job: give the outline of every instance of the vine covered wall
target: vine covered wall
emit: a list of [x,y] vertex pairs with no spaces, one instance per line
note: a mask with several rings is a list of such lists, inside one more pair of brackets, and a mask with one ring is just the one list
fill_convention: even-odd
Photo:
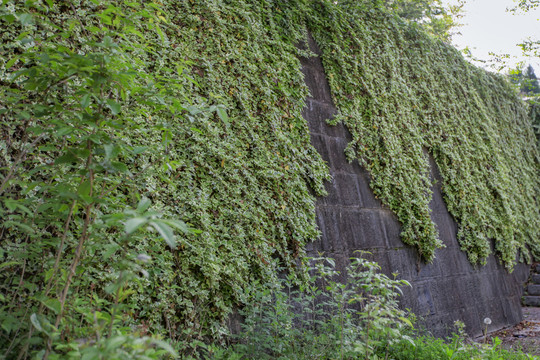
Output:
[[402,238],[405,243],[417,246],[421,254],[429,261],[441,243],[429,215],[430,188],[428,160],[422,149],[427,149],[434,157],[443,177],[443,192],[449,211],[459,223],[458,240],[472,263],[483,262],[490,253],[490,239],[494,240],[496,252],[510,270],[519,251],[521,259],[527,258],[530,249],[538,256],[539,221],[538,210],[538,154],[535,148],[526,106],[519,100],[506,79],[477,68],[466,62],[456,49],[430,37],[414,24],[404,25],[400,20],[382,11],[346,2],[338,8],[323,2],[318,8],[321,20],[311,27],[323,53],[323,60],[339,113],[333,123],[344,122],[354,137],[347,150],[348,158],[358,158],[373,176],[373,190],[397,215],[403,226]]
[[[485,329],[484,319],[488,317],[492,320],[491,331],[507,327],[523,320],[521,301],[523,284],[529,276],[530,265],[517,263],[510,274],[493,253],[486,260],[486,264],[481,266],[471,264],[465,252],[461,250],[457,237],[458,225],[449,213],[442,194],[442,178],[433,157],[428,154],[430,171],[429,178],[431,182],[430,217],[438,231],[438,238],[444,246],[436,250],[433,262],[422,261],[419,251],[401,240],[402,225],[391,209],[376,198],[370,186],[373,178],[357,161],[347,162],[345,150],[353,137],[343,124],[329,125],[326,121],[337,113],[320,58],[314,57],[301,60],[303,70],[311,94],[308,98],[304,114],[310,129],[312,143],[329,166],[332,180],[325,184],[328,194],[317,199],[316,206],[317,224],[322,237],[307,246],[308,256],[318,257],[320,253],[335,260],[336,268],[344,270],[359,251],[364,251],[363,256],[378,262],[384,274],[391,274],[409,282],[410,286],[403,287],[399,305],[419,317],[415,327],[426,328],[434,336],[446,338],[452,335],[454,322],[458,320],[463,322],[470,336],[480,336]],[[322,54],[314,40],[310,38],[310,48],[316,54]]]
[[[491,238],[502,261],[511,269],[519,252],[523,259],[538,252],[538,155],[524,106],[505,79],[472,67],[454,49],[425,34],[417,25],[404,23],[372,2],[205,0],[147,2],[83,0],[67,4],[50,1],[3,1],[0,6],[0,115],[1,119],[0,168],[1,264],[2,344],[23,353],[30,347],[53,338],[48,328],[73,339],[88,336],[98,324],[126,323],[142,331],[163,334],[174,339],[218,338],[227,332],[225,321],[233,309],[246,303],[250,288],[275,277],[279,267],[298,269],[307,243],[318,237],[314,207],[315,195],[324,196],[324,181],[330,178],[327,167],[310,143],[308,127],[301,113],[308,93],[298,59],[310,51],[298,49],[309,28],[319,45],[338,114],[332,121],[345,123],[353,136],[346,155],[357,159],[371,174],[374,193],[395,212],[403,227],[402,241],[415,246],[428,262],[441,244],[429,213],[430,188],[429,167],[424,148],[433,155],[442,173],[442,187],[448,209],[460,225],[461,246],[475,263],[489,256]],[[116,310],[108,314],[100,310],[108,304]]]

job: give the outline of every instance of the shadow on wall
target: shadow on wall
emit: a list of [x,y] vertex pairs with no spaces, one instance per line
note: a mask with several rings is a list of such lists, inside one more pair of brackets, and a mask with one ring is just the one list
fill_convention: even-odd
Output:
[[[431,216],[438,228],[439,236],[447,248],[437,250],[435,260],[430,264],[424,263],[415,249],[404,244],[400,239],[400,225],[395,215],[376,198],[369,186],[370,176],[356,161],[348,164],[343,151],[352,137],[344,125],[330,126],[325,122],[337,112],[332,102],[330,90],[320,58],[301,58],[302,69],[312,97],[307,99],[303,117],[308,121],[312,143],[329,166],[333,179],[325,185],[329,195],[318,199],[316,204],[317,222],[322,235],[320,239],[308,245],[308,256],[317,256],[319,252],[336,260],[337,269],[341,271],[347,267],[356,250],[365,250],[371,253],[370,260],[377,261],[385,274],[399,273],[398,277],[409,281],[412,286],[404,289],[401,307],[409,309],[419,317],[421,325],[436,336],[447,336],[454,330],[453,323],[458,319],[465,323],[467,333],[472,336],[480,335],[484,327],[483,320],[486,316],[493,320],[489,330],[496,330],[522,321],[521,302],[522,286],[528,276],[529,266],[518,263],[510,275],[492,254],[484,267],[472,267],[464,252],[460,250],[456,236],[457,224],[448,212],[440,188],[441,178],[434,160],[430,155],[431,175],[436,181],[430,206],[432,211]],[[321,55],[318,46],[310,35],[309,45],[312,52]]]

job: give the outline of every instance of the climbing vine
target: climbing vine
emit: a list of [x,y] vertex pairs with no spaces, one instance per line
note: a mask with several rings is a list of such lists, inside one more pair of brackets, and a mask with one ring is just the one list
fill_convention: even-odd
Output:
[[2,162],[0,282],[2,335],[1,348],[25,358],[39,350],[45,357],[61,350],[62,340],[108,341],[127,326],[136,334],[161,334],[189,346],[206,337],[218,338],[227,332],[226,321],[233,308],[244,303],[245,289],[274,275],[276,261],[291,269],[303,253],[306,242],[317,237],[313,190],[322,196],[327,167],[310,144],[308,128],[300,113],[307,95],[294,44],[303,36],[299,11],[286,11],[262,3],[206,1],[137,2],[92,0],[67,3],[47,1],[2,1],[1,9],[0,111],[3,141],[0,150]]
[[528,259],[530,249],[536,257],[540,254],[538,241],[540,237],[538,155],[526,108],[504,78],[473,67],[452,47],[427,35],[417,24],[407,24],[376,6],[344,1],[338,5],[327,2],[316,4],[310,27],[323,52],[323,59],[336,104],[340,111],[333,123],[344,122],[354,136],[346,151],[350,159],[357,158],[370,172],[373,178],[372,187],[376,195],[395,212],[402,225],[403,242],[416,246],[425,259],[433,260],[436,249],[442,246],[430,215],[431,181],[429,177],[429,155],[433,156],[442,174],[442,189],[447,207],[459,224],[458,240],[472,263],[485,262],[491,251],[491,240],[494,240],[495,251],[510,270],[518,259]]
[[329,178],[327,167],[310,143],[308,127],[301,114],[308,93],[297,57],[308,54],[297,47],[310,30],[322,48],[324,64],[339,114],[332,122],[344,121],[354,137],[346,152],[372,172],[374,193],[396,213],[403,226],[402,238],[430,261],[441,244],[429,213],[430,189],[428,154],[434,157],[441,171],[446,204],[460,225],[459,237],[472,262],[482,261],[490,252],[489,239],[495,240],[495,249],[509,268],[519,252],[526,257],[529,248],[538,256],[538,157],[523,105],[504,80],[467,64],[456,51],[367,1],[194,0],[178,1],[79,0],[71,2],[2,0],[0,7],[0,243],[0,300],[1,346],[9,357],[73,353],[77,359],[80,341],[109,341],[102,349],[129,342],[112,341],[128,329],[135,336],[162,335],[189,347],[202,339],[219,338],[227,333],[226,321],[235,307],[245,304],[246,289],[274,277],[278,264],[292,270],[297,266],[307,242],[317,238],[314,207],[315,195],[324,196],[323,182]]

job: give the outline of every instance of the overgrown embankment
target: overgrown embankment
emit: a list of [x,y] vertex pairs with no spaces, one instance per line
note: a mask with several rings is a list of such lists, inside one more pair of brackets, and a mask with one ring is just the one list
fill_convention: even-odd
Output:
[[334,122],[343,121],[351,131],[354,139],[347,150],[350,158],[357,158],[373,175],[373,190],[397,215],[403,226],[402,238],[404,242],[416,246],[425,258],[431,259],[439,243],[435,227],[429,216],[430,184],[428,177],[428,160],[423,148],[433,155],[443,177],[442,187],[448,209],[459,224],[458,240],[472,262],[483,262],[490,253],[490,239],[494,240],[496,252],[507,267],[511,268],[519,251],[521,259],[528,257],[530,247],[537,256],[540,222],[538,211],[538,156],[525,107],[507,81],[502,76],[489,73],[468,64],[454,48],[432,38],[414,24],[406,26],[398,19],[384,12],[355,5],[332,6],[324,3],[318,6],[321,16],[312,17],[316,23],[311,27],[324,55],[323,59],[331,87],[340,112]]
[[188,1],[138,2],[92,0],[67,4],[48,1],[4,1],[0,7],[0,48],[1,184],[0,188],[1,240],[2,347],[23,354],[39,348],[51,352],[57,342],[109,334],[127,325],[143,334],[149,332],[185,342],[224,335],[224,321],[234,307],[247,303],[246,290],[275,276],[277,262],[291,269],[297,266],[307,242],[318,237],[314,215],[314,194],[323,195],[327,168],[309,142],[309,131],[301,113],[307,92],[300,69],[298,44],[305,39],[308,27],[322,48],[325,67],[340,114],[334,121],[344,121],[354,136],[348,152],[373,174],[373,190],[403,222],[403,241],[416,246],[428,261],[440,244],[429,214],[428,163],[423,148],[433,154],[442,172],[447,206],[460,224],[461,243],[473,262],[486,258],[492,238],[502,260],[511,268],[518,251],[538,250],[538,156],[523,104],[504,79],[472,67],[454,50],[368,2],[292,1]]

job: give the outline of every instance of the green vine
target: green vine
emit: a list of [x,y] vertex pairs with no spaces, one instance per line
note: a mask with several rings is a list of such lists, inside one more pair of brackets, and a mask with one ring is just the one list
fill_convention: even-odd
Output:
[[490,252],[489,238],[504,262],[510,269],[519,250],[526,257],[529,247],[538,256],[538,155],[523,105],[505,80],[468,65],[454,49],[426,35],[418,26],[404,23],[370,2],[327,1],[169,0],[141,3],[125,0],[83,0],[70,2],[1,0],[0,8],[0,219],[0,299],[1,347],[8,356],[67,354],[75,339],[112,342],[127,329],[138,337],[151,333],[179,341],[179,347],[197,346],[195,340],[221,337],[227,333],[226,322],[233,309],[246,303],[246,290],[275,277],[278,264],[292,270],[297,266],[307,242],[316,238],[315,195],[324,196],[323,182],[329,178],[327,167],[310,143],[308,127],[301,114],[308,93],[297,57],[308,54],[296,47],[311,31],[322,48],[324,64],[340,114],[333,122],[344,121],[354,137],[346,152],[372,172],[374,193],[396,213],[403,226],[403,241],[416,246],[428,261],[441,245],[429,212],[430,184],[427,151],[434,157],[442,173],[446,204],[460,225],[460,242],[473,262],[484,260]]
[[416,246],[427,261],[433,259],[437,248],[443,246],[437,236],[437,230],[430,216],[429,203],[431,199],[428,158],[423,149],[434,157],[443,178],[442,188],[447,208],[459,224],[458,240],[472,263],[484,263],[491,252],[490,240],[494,240],[496,253],[510,270],[520,256],[528,260],[529,248],[536,257],[540,254],[538,241],[540,237],[538,155],[525,106],[505,79],[472,66],[453,48],[429,36],[416,24],[407,24],[379,7],[344,1],[338,5],[323,1],[314,6],[315,15],[309,25],[323,52],[323,61],[339,113],[332,123],[344,122],[354,136],[346,151],[350,159],[357,157],[373,176],[372,187],[376,195],[396,213],[402,225],[403,242]]
[[[41,348],[48,355],[60,350],[54,346],[63,340],[110,338],[125,325],[139,334],[160,334],[181,342],[180,348],[207,337],[219,338],[227,332],[225,321],[233,309],[245,302],[245,289],[274,275],[277,260],[291,269],[304,252],[305,244],[318,236],[315,221],[313,190],[321,196],[328,169],[309,141],[309,131],[301,113],[307,94],[294,45],[303,37],[300,12],[237,1],[227,4],[219,1],[149,2],[143,6],[135,2],[92,0],[67,4],[48,1],[3,1],[0,10],[1,33],[0,98],[2,142],[1,242],[0,263],[4,271],[0,274],[1,298],[2,348],[24,357]],[[199,231],[185,233],[186,227],[169,219],[180,218]],[[139,256],[151,258],[152,265],[141,270]],[[172,233],[173,226],[182,230],[176,240]]]

